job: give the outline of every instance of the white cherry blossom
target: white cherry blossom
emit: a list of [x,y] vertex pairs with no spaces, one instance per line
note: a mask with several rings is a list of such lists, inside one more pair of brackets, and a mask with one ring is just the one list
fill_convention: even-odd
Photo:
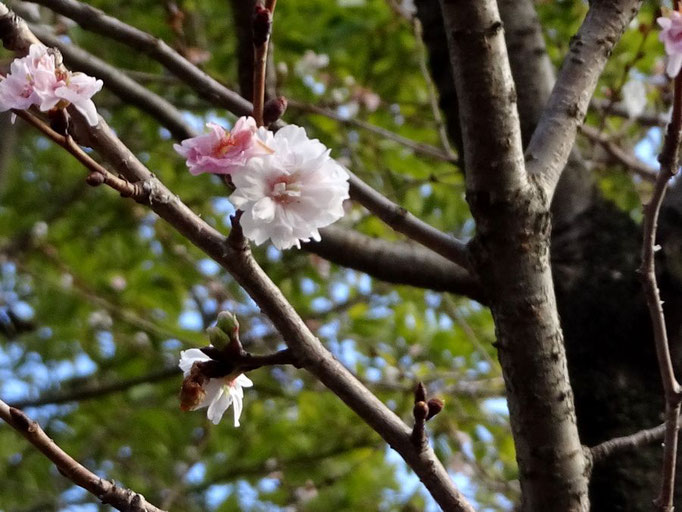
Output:
[[277,132],[269,143],[273,153],[265,156],[251,158],[242,172],[233,175],[232,180],[236,191],[229,197],[235,207],[243,211],[240,223],[246,237],[260,245],[269,238],[278,249],[286,249],[295,246],[300,248],[300,241],[320,240],[319,229],[331,224],[344,215],[343,203],[349,196],[348,172],[329,156],[329,150],[317,140],[308,138],[304,129],[294,125],[288,125]]
[[[208,407],[207,416],[210,421],[217,425],[228,408],[232,405],[234,414],[234,427],[240,427],[239,421],[243,408],[243,388],[253,386],[253,382],[242,373],[237,376],[229,376],[221,378],[212,378],[204,385],[205,397],[193,410]],[[201,349],[192,348],[181,352],[179,365],[186,378],[189,374],[195,362],[204,362],[212,360]]]

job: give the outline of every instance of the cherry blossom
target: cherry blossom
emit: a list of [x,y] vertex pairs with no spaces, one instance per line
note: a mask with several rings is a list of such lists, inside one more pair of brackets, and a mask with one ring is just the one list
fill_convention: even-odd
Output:
[[50,81],[49,77],[46,78],[44,87],[37,87],[37,93],[41,99],[39,107],[41,111],[48,111],[62,104],[72,104],[86,119],[91,126],[97,125],[98,117],[95,104],[91,99],[93,95],[101,89],[103,85],[102,81],[81,73],[61,73],[57,72],[55,81]]
[[[234,376],[230,375],[220,378],[210,378],[203,387],[204,397],[192,410],[208,407],[207,414],[208,419],[217,425],[228,408],[232,405],[234,414],[234,427],[240,427],[239,421],[243,408],[243,388],[253,386],[253,382],[243,374]],[[212,360],[201,349],[192,348],[181,352],[179,365],[185,377],[189,376],[194,364],[198,362],[206,362]]]
[[672,78],[676,77],[682,67],[682,13],[672,10],[663,11],[665,15],[656,19],[662,30],[658,37],[664,44],[668,57],[666,69],[667,74]]
[[320,240],[319,228],[329,225],[344,216],[343,201],[349,197],[348,172],[329,156],[329,150],[317,140],[308,138],[304,129],[294,125],[288,125],[277,132],[268,144],[273,150],[273,154],[250,159],[244,171],[231,176],[236,190],[229,198],[235,207],[243,211],[240,223],[246,237],[260,245],[269,238],[278,249],[286,249],[295,246],[300,248],[300,241]]
[[12,109],[24,110],[41,101],[36,89],[36,77],[44,72],[48,76],[55,76],[55,65],[53,56],[48,53],[47,47],[38,44],[34,44],[30,47],[28,56],[14,60],[10,66],[10,72],[0,83],[0,111],[6,111]]
[[38,106],[41,111],[47,111],[57,108],[63,108],[71,104],[84,115],[89,124],[93,126],[97,124],[98,118],[95,105],[90,98],[103,87],[102,81],[81,73],[73,73],[56,67],[54,55],[47,47],[39,44],[32,44],[27,56],[13,61],[10,67],[10,74],[0,82],[0,112],[12,109],[25,110],[34,105]]
[[210,129],[209,133],[185,140],[180,144],[175,144],[174,149],[181,155],[186,158],[189,171],[195,175],[202,173],[230,174],[243,168],[251,157],[272,154],[268,141],[272,139],[272,133],[264,128],[257,128],[255,120],[250,117],[242,117],[237,120],[232,130],[228,132],[218,124],[212,123],[206,124]]

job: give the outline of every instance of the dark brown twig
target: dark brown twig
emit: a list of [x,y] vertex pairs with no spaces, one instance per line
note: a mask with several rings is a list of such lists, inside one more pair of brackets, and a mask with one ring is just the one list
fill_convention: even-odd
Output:
[[[672,512],[677,452],[680,408],[682,398],[680,386],[675,376],[669,346],[662,303],[657,283],[655,269],[656,235],[659,212],[666,192],[669,180],[677,173],[682,135],[682,76],[678,75],[674,81],[674,92],[672,118],[667,131],[663,148],[659,157],[661,168],[655,183],[651,199],[644,207],[642,261],[639,271],[642,279],[647,304],[652,322],[656,352],[664,390],[666,406],[665,417],[665,435],[661,491],[655,503],[661,512]],[[674,1],[675,10],[679,8],[679,0]]]
[[77,485],[85,489],[94,495],[104,504],[108,504],[122,512],[164,512],[164,511],[147,502],[143,496],[131,490],[116,485],[112,482],[104,480],[79,463],[59,447],[42,429],[39,425],[20,410],[9,406],[4,402],[0,400],[0,416],[4,421],[18,432],[55,464],[60,473]]
[[592,126],[584,125],[579,129],[587,138],[601,145],[611,157],[621,164],[627,169],[633,172],[647,181],[654,182],[658,174],[657,170],[637,159],[635,155],[625,150],[604,134]]
[[13,111],[16,115],[35,127],[54,142],[61,146],[74,156],[80,163],[90,170],[90,174],[86,178],[87,183],[92,186],[97,186],[104,184],[119,192],[122,197],[129,197],[139,202],[143,202],[149,198],[151,190],[146,182],[143,181],[132,183],[111,173],[82,150],[70,135],[62,135],[53,130],[41,120],[27,111]]
[[628,451],[636,450],[641,447],[650,444],[663,440],[667,429],[666,422],[654,428],[642,430],[630,435],[610,439],[590,448],[589,449],[592,459],[593,464],[597,464],[617,454]]

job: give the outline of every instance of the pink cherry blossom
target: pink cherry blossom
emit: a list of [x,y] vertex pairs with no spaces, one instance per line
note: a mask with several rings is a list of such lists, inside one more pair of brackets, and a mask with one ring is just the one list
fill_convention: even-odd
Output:
[[278,249],[286,249],[294,246],[300,247],[300,241],[320,240],[319,228],[329,225],[344,216],[343,201],[349,197],[348,172],[329,156],[329,150],[317,140],[309,140],[304,129],[293,125],[288,125],[277,132],[270,143],[274,153],[266,156],[253,158],[248,162],[245,170],[232,176],[232,181],[236,188],[230,199],[234,206],[243,211],[241,223],[245,236],[259,245],[269,238]]
[[658,17],[657,21],[662,30],[658,37],[664,44],[668,57],[666,72],[672,79],[679,73],[682,66],[682,14],[677,11],[668,11],[666,16]]
[[10,72],[0,83],[0,111],[6,111],[12,109],[24,110],[35,104],[39,103],[40,99],[36,91],[36,76],[50,76],[54,77],[55,73],[54,57],[48,51],[47,47],[38,44],[34,44],[30,47],[28,56],[12,61],[10,68]]
[[81,73],[71,73],[65,70],[56,68],[54,56],[44,45],[34,44],[30,47],[28,56],[14,60],[10,68],[10,73],[0,84],[0,111],[15,109],[23,110],[35,105],[39,107],[41,111],[47,111],[57,108],[62,108],[71,104],[83,114],[90,125],[96,125],[98,121],[96,107],[90,98],[103,87],[102,81]]
[[185,140],[180,144],[175,144],[174,149],[181,155],[186,158],[188,168],[192,174],[196,175],[201,173],[230,174],[243,168],[251,157],[270,154],[272,150],[268,147],[268,141],[272,138],[272,134],[264,128],[257,128],[255,120],[250,117],[242,117],[237,120],[232,130],[228,132],[222,127],[214,123],[208,123],[209,133]]

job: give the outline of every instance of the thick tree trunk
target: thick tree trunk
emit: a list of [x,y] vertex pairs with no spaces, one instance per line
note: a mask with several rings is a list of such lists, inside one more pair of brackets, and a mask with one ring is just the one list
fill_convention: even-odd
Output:
[[[636,272],[639,262],[641,235],[638,227],[629,216],[600,197],[576,153],[571,159],[560,183],[552,205],[553,221],[551,256],[556,295],[562,325],[581,441],[587,446],[661,424],[664,407],[649,319]],[[533,11],[528,9],[532,1],[498,1],[506,32],[512,68],[517,87],[523,139],[527,141],[550,91],[546,56]],[[593,468],[590,483],[591,511],[606,512],[650,510],[660,481],[661,449],[659,444],[608,458]],[[452,71],[444,53],[445,37],[438,0],[417,0],[418,15],[424,27],[424,40],[429,50],[430,64],[453,141],[461,151],[461,131],[456,121],[457,98],[452,85]],[[663,218],[663,240],[666,268],[674,268],[661,273],[662,286],[671,333],[681,333],[682,319],[682,265],[673,263],[682,259],[682,212],[682,203],[678,209],[669,208]],[[527,80],[538,80],[528,88]],[[503,350],[499,357],[506,364]]]

